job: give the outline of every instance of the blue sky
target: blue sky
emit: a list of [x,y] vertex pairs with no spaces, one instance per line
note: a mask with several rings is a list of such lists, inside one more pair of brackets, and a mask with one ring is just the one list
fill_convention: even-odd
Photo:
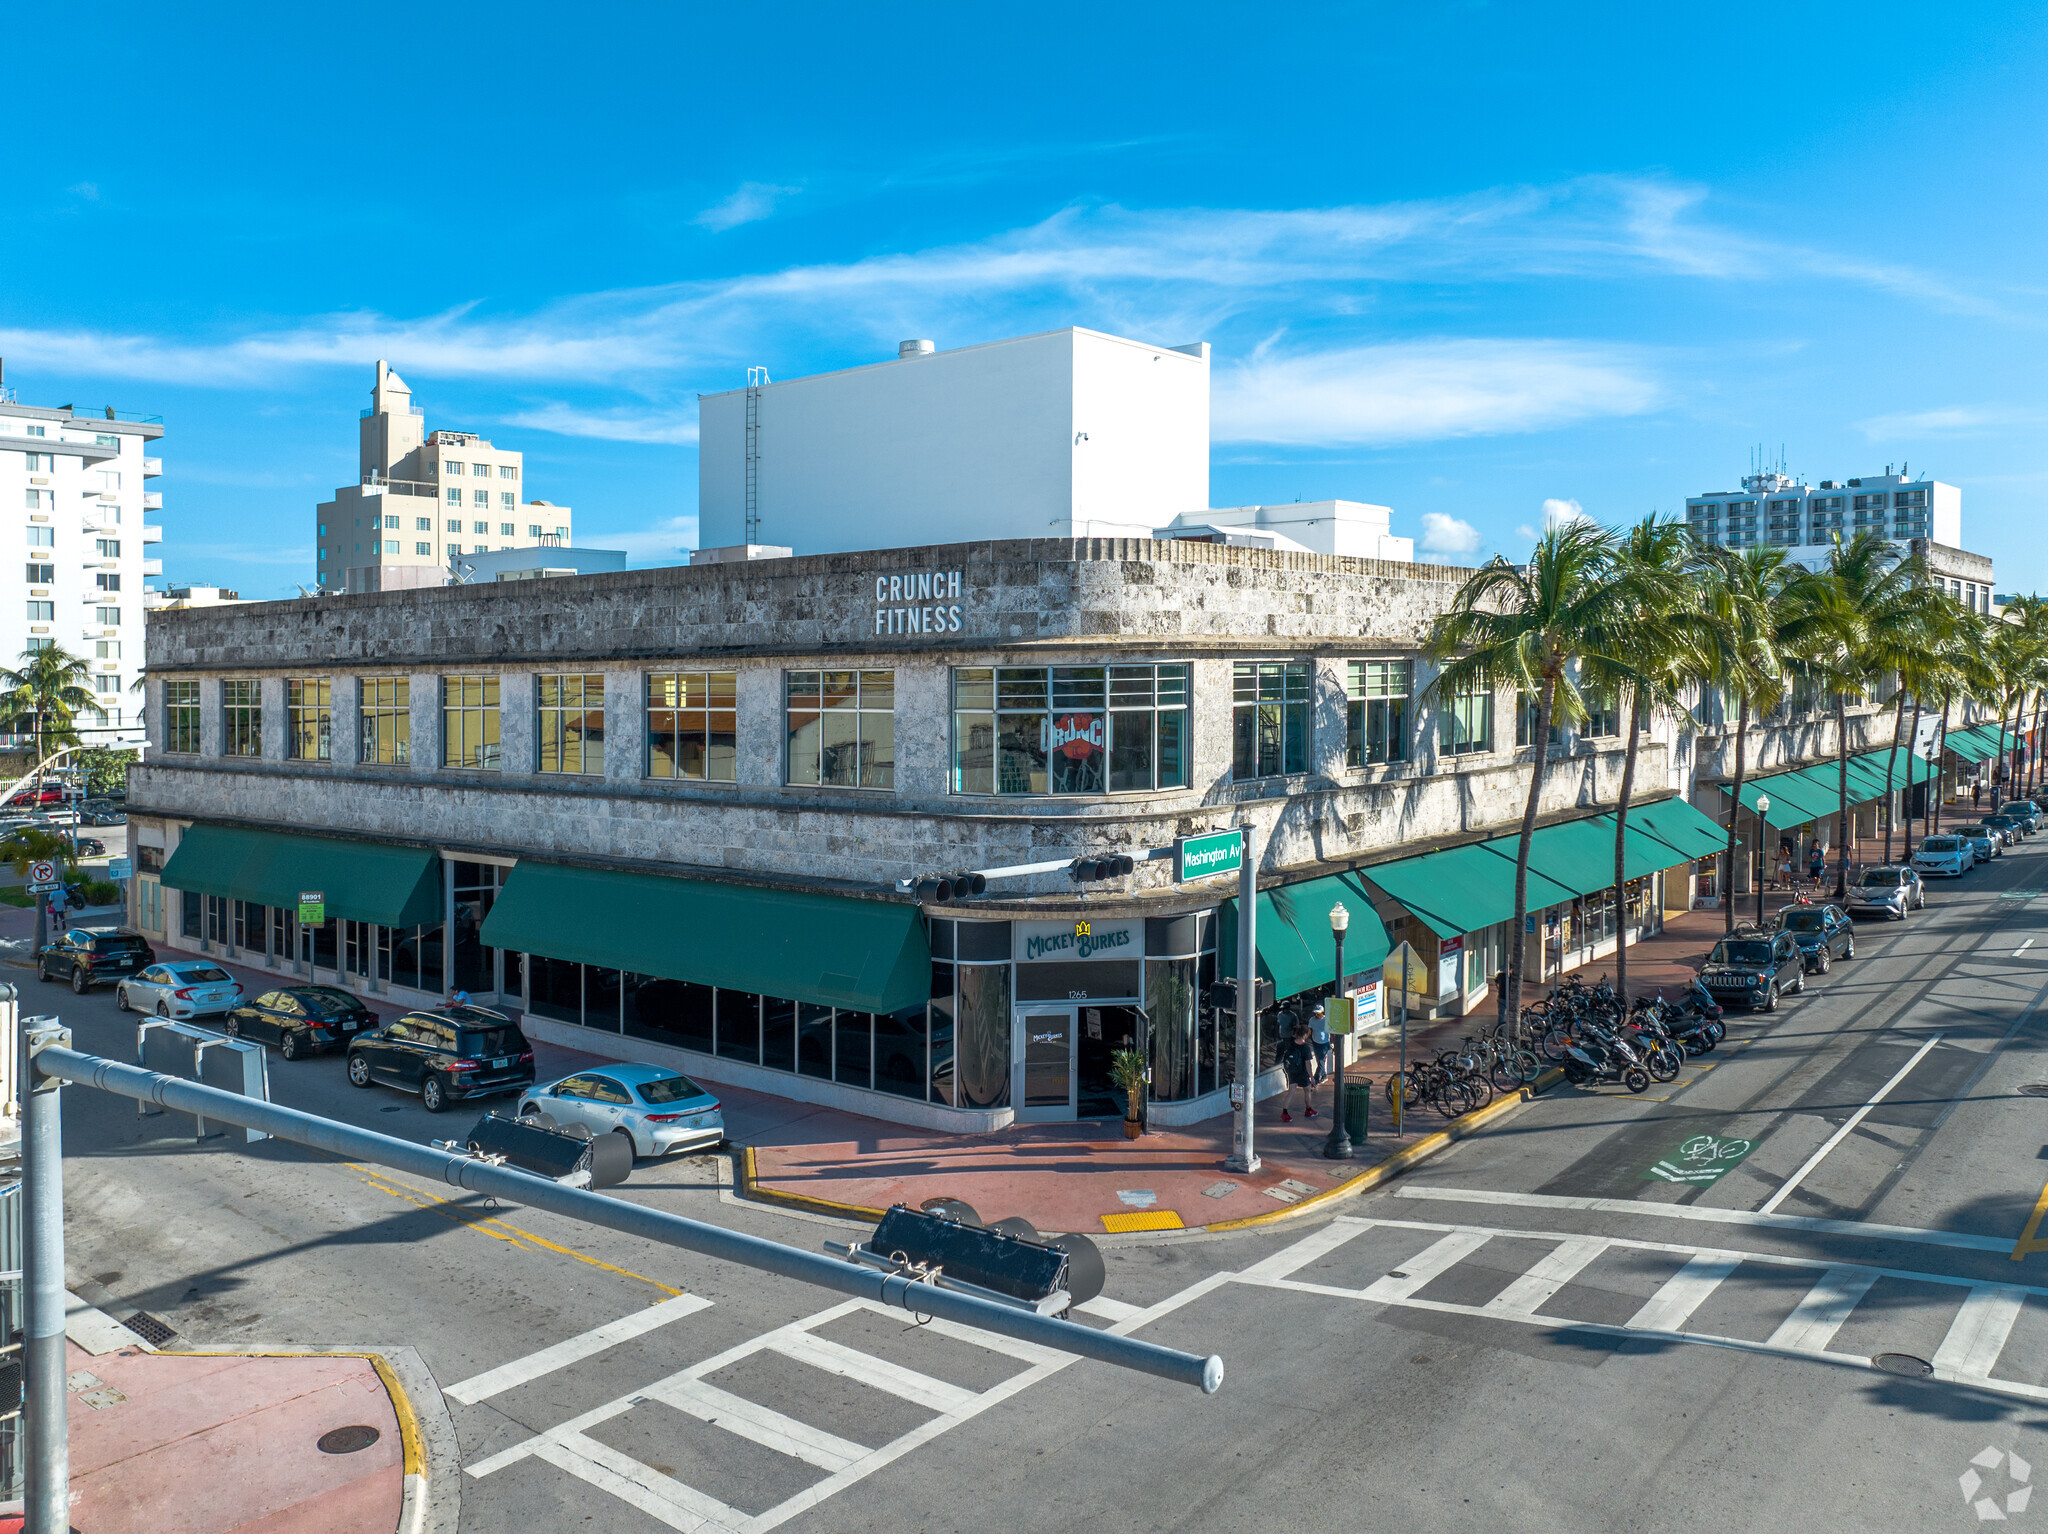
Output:
[[738,386],[756,362],[780,378],[885,358],[908,335],[955,346],[1070,324],[1216,349],[1212,497],[1220,505],[1340,496],[1392,505],[1397,527],[1454,562],[1523,549],[1549,501],[1618,523],[1739,479],[1757,444],[1814,480],[1906,463],[1963,486],[1965,544],[1996,557],[2001,591],[2047,587],[2043,233],[2048,17],[2038,6],[1406,4],[897,7],[428,7],[386,14],[347,6],[126,8],[67,16],[62,64],[10,76],[15,149],[0,228],[0,353],[23,401],[161,412],[166,576],[281,596],[311,576],[313,506],[355,475],[355,424],[375,357],[390,358],[435,426],[477,430],[527,453],[527,493],[574,505],[580,539],[664,563],[695,543],[695,394]]

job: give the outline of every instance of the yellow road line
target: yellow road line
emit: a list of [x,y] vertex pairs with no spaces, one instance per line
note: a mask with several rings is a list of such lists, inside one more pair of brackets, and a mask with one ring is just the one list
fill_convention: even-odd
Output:
[[2037,1239],[2037,1233],[2043,1220],[2044,1214],[2048,1214],[2048,1185],[2044,1185],[2043,1189],[2033,1208],[2031,1215],[2009,1255],[2011,1260],[2020,1261],[2034,1252],[2048,1251],[2048,1240]]
[[357,1164],[350,1164],[368,1184],[461,1226],[506,1242],[519,1250],[539,1249],[565,1256],[589,1265],[651,1286],[671,1297],[680,1296],[683,1291],[547,1239],[496,1218],[474,1218],[467,1206],[425,1195],[388,1181]]

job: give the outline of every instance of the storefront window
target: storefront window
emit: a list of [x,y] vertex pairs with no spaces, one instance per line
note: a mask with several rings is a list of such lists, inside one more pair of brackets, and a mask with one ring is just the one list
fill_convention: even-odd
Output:
[[602,674],[543,675],[537,678],[537,771],[545,773],[603,774],[603,754],[605,726]]
[[583,997],[583,1026],[616,1034],[622,1030],[624,975],[620,970],[586,964],[584,968]]
[[233,679],[222,683],[223,719],[223,756],[261,757],[261,726],[260,683],[251,679]]
[[923,1003],[894,1013],[874,1013],[874,1086],[877,1090],[908,1098],[924,1098],[927,1063],[926,1035],[927,1009]]
[[720,1057],[759,1064],[761,1048],[761,1009],[758,995],[721,989],[716,992],[717,1053]]
[[288,680],[286,684],[287,708],[287,756],[299,760],[330,760],[332,755],[331,728],[331,682],[324,678]]
[[499,680],[495,677],[450,677],[443,678],[443,764],[449,767],[492,770],[500,768],[500,731]]
[[454,987],[462,990],[490,992],[496,990],[495,950],[481,945],[480,930],[493,905],[506,870],[496,865],[461,861],[453,863],[454,897]]
[[528,964],[528,1010],[541,1017],[580,1025],[582,1021],[582,964],[531,954]]
[[1490,752],[1492,748],[1492,692],[1475,688],[1448,696],[1444,699],[1440,713],[1440,749],[1444,755],[1453,755]]
[[1185,1101],[1196,1095],[1197,1025],[1196,958],[1148,960],[1145,965],[1145,1009],[1150,1021],[1151,1061],[1153,1072],[1152,1097],[1159,1102]]
[[1132,666],[963,668],[954,671],[954,792],[977,794],[1099,794],[1187,786],[1188,665],[1150,664]]
[[966,1108],[998,1108],[1010,1104],[1010,964],[982,965],[961,964],[957,970],[958,995],[955,1070],[958,1106]]
[[736,781],[736,672],[658,673],[647,678],[647,775],[651,777],[723,782]]
[[762,1000],[762,1065],[791,1073],[796,1070],[796,1026],[797,1002],[765,996]]
[[165,739],[164,749],[168,752],[194,754],[200,751],[200,710],[199,683],[195,680],[169,680],[164,685]]
[[712,1052],[714,995],[710,986],[657,977],[633,976],[628,979],[623,1030],[628,1035],[706,1053]]
[[830,1080],[832,1074],[832,1029],[833,1009],[828,1006],[800,1001],[797,1005],[797,1067],[799,1074]]
[[409,678],[364,678],[359,681],[360,705],[361,761],[366,764],[406,764],[409,760]]
[[1347,765],[1356,766],[1407,759],[1408,707],[1412,689],[1412,662],[1403,660],[1351,661],[1347,664]]
[[893,671],[808,671],[787,673],[786,783],[824,786],[893,789],[894,754]]
[[955,1101],[954,1065],[955,1020],[954,965],[935,961],[932,973],[932,991],[928,1015],[929,1049],[929,1100],[952,1106]]
[[864,1088],[872,1085],[872,1014],[841,1009],[836,1013],[834,1079],[842,1084]]
[[1310,665],[1306,662],[1239,662],[1233,667],[1233,702],[1234,776],[1241,780],[1302,773],[1308,771]]

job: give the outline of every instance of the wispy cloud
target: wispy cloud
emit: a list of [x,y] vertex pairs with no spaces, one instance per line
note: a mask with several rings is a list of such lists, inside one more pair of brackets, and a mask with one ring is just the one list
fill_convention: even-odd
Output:
[[768,218],[782,200],[799,192],[801,188],[757,182],[745,182],[725,198],[700,212],[693,221],[700,226],[716,233]]
[[565,435],[640,443],[684,444],[698,441],[698,426],[693,408],[672,410],[624,408],[588,409],[562,403],[551,403],[515,413],[504,418],[510,425]]
[[1926,410],[1888,414],[1856,422],[1857,429],[1870,441],[1936,437],[1967,436],[2015,427],[2038,426],[2048,422],[2048,410],[2009,406],[1946,406]]
[[1543,529],[1546,533],[1578,523],[1591,523],[1596,520],[1589,516],[1578,499],[1558,498],[1546,498],[1542,503],[1541,509]]
[[589,546],[624,549],[631,564],[640,568],[687,562],[687,553],[697,547],[698,519],[695,515],[679,515],[664,520],[649,528],[634,532],[594,534],[585,539]]
[[1483,536],[1476,526],[1457,518],[1440,512],[1425,512],[1422,516],[1420,545],[1425,552],[1466,555],[1478,552]]
[[1656,407],[1662,392],[1643,359],[1628,351],[1560,342],[1446,340],[1396,343],[1286,356],[1266,355],[1218,374],[1214,384],[1213,434],[1217,440],[1293,444],[1385,443],[1540,430],[1587,418],[1638,414]]

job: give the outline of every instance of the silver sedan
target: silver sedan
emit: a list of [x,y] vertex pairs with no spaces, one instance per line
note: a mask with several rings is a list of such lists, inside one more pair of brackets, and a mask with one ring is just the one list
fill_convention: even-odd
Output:
[[150,1013],[167,1018],[181,1019],[226,1013],[243,1000],[244,988],[219,966],[203,962],[156,963],[117,983],[115,997],[118,1009]]
[[714,1147],[723,1141],[725,1132],[718,1100],[692,1080],[663,1066],[618,1063],[528,1088],[518,1100],[520,1116],[545,1116],[564,1129],[585,1129],[592,1135],[619,1132],[632,1142],[635,1156],[656,1157],[679,1151]]

